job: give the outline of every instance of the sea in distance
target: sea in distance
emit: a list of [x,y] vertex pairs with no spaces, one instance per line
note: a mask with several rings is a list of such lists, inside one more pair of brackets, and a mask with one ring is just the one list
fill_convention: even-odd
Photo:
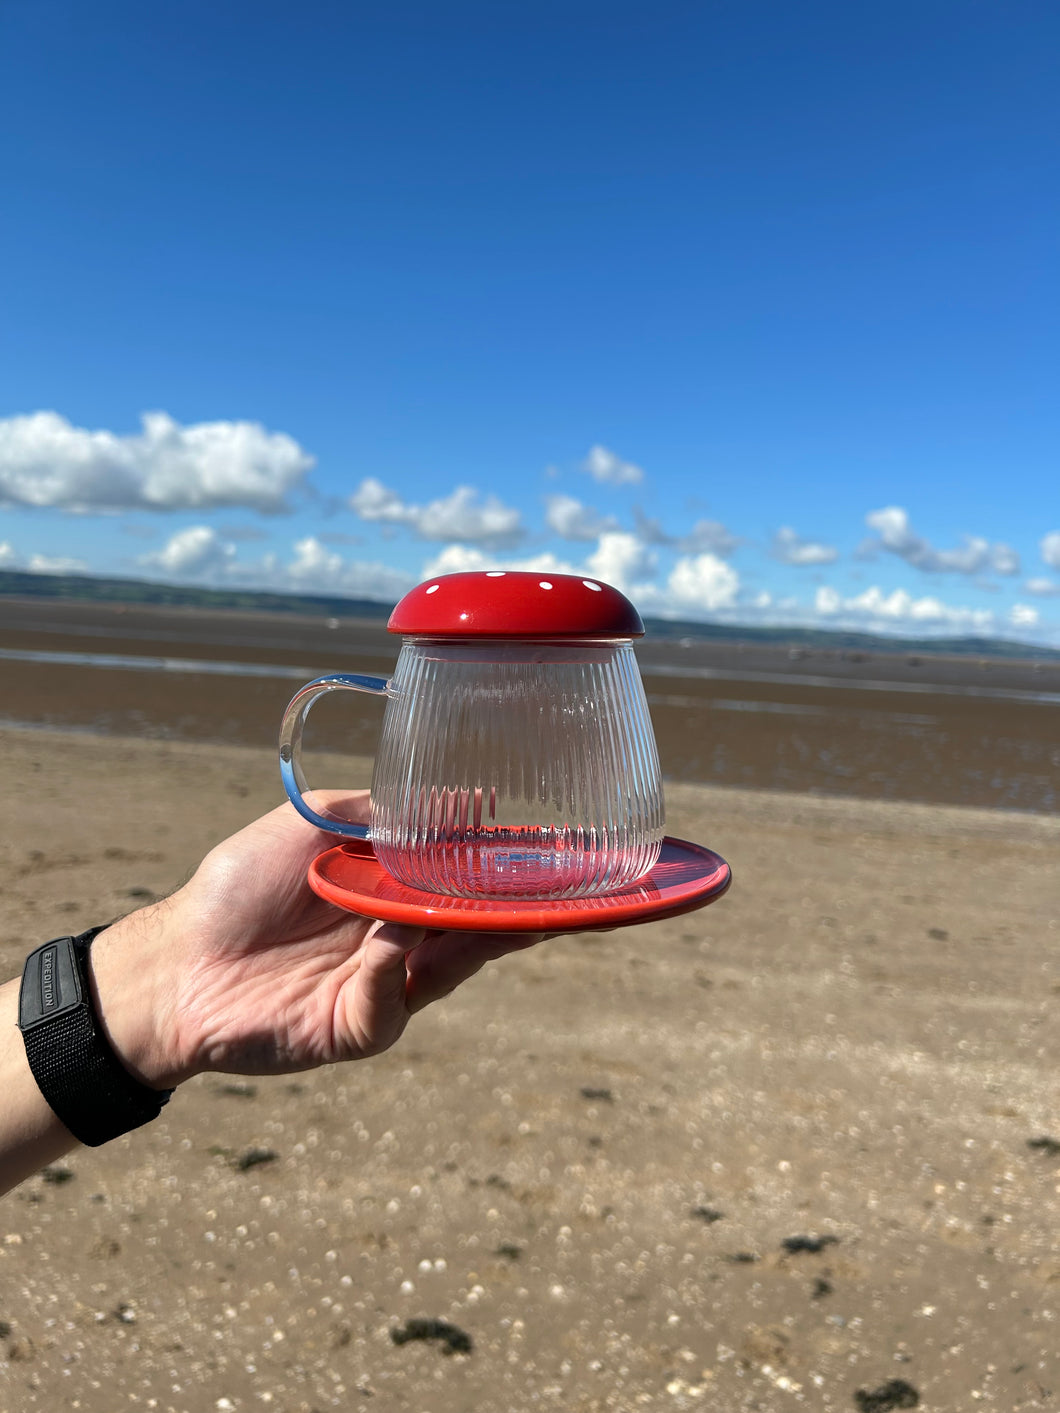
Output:
[[[1060,656],[993,656],[832,646],[821,637],[808,646],[650,631],[637,650],[666,779],[728,786],[1053,813],[1060,809]],[[274,747],[284,707],[300,683],[334,670],[388,676],[400,645],[379,618],[42,598],[2,597],[0,609],[0,724],[168,739],[215,741]],[[312,780],[312,749],[371,756],[378,738],[382,704],[339,694],[315,706],[306,740],[308,778]]]

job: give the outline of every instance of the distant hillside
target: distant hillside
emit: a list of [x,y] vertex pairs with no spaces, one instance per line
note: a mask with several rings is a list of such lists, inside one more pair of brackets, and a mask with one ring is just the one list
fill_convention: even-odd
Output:
[[[123,578],[36,574],[0,570],[0,597],[13,597],[156,605],[217,610],[310,614],[385,621],[393,605],[373,600],[335,596],[284,594],[254,591],[208,589]],[[777,626],[769,627],[654,618],[647,620],[652,639],[740,642],[823,649],[986,657],[1027,660],[1060,661],[1060,651],[1010,640],[975,637],[922,638],[898,637],[861,632]]]
[[0,571],[0,597],[48,598],[95,602],[132,603],[221,610],[239,610],[255,612],[323,613],[329,616],[386,619],[394,605],[377,601],[326,596],[285,594],[254,591],[216,590],[129,579]]
[[861,651],[868,653],[915,653],[923,655],[966,656],[1060,662],[1060,650],[1011,640],[979,637],[936,637],[924,638],[902,637],[840,629],[819,629],[780,625],[769,627],[729,624],[716,624],[653,618],[645,620],[653,639],[689,639],[780,645],[804,648]]

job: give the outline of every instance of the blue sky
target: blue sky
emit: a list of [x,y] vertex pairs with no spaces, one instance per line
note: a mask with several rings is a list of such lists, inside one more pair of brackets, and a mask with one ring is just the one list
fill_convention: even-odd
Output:
[[0,566],[393,598],[429,573],[497,563],[588,570],[625,588],[644,612],[712,620],[853,626],[886,632],[999,634],[1060,646],[1060,260],[1060,11],[1052,1],[922,0],[866,4],[769,1],[375,4],[4,0],[0,31]]

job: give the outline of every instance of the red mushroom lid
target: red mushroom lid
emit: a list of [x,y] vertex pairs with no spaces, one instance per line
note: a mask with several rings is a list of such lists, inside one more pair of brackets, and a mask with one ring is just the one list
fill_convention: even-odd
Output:
[[635,606],[617,589],[593,578],[540,572],[494,570],[448,574],[429,579],[406,594],[395,607],[387,624],[390,632],[406,635],[434,637],[543,638],[623,638],[643,636],[645,627]]

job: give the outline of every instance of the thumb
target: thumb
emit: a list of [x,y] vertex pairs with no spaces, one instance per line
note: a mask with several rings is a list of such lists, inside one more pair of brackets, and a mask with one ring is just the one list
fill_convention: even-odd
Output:
[[423,929],[393,923],[381,922],[374,925],[365,942],[357,972],[342,989],[347,1031],[362,1054],[378,1053],[393,1044],[403,1031],[410,1014],[407,1003],[407,955],[421,944],[426,934]]

